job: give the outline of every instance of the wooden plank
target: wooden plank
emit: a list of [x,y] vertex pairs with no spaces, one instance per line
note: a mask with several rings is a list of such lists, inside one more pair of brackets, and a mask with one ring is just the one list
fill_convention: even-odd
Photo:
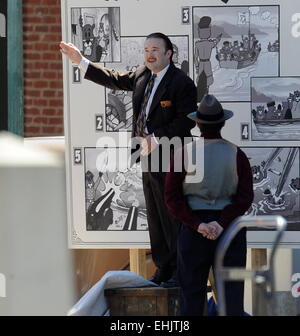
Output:
[[251,249],[251,265],[252,269],[255,269],[260,268],[263,266],[267,265],[267,249]]
[[157,296],[156,299],[156,315],[159,316],[168,316],[168,310],[167,297],[161,296]]
[[169,288],[171,289],[163,288],[118,288],[116,289],[105,289],[105,295],[109,303],[112,315],[117,316],[175,316],[179,315],[179,300],[179,288]]
[[7,3],[8,18],[7,23],[8,31],[7,37],[8,59],[7,63],[8,69],[8,124],[7,130],[22,137],[24,134],[24,124],[23,101],[23,27],[22,12],[23,8],[22,4],[22,0],[9,0]]
[[105,291],[105,295],[112,296],[141,296],[145,297],[150,296],[161,296],[166,297],[169,295],[178,296],[179,294],[179,289],[177,288],[170,288],[156,287],[134,288],[127,288],[123,287],[125,288],[106,289]]
[[146,250],[144,249],[130,249],[129,253],[130,255],[130,271],[135,273],[145,278],[147,277],[146,262]]
[[[253,282],[252,284],[252,314],[256,316],[263,316],[267,315],[267,303],[265,297],[265,291],[264,284],[263,284],[258,287]],[[262,267],[267,265],[267,249],[251,249],[251,266],[252,270],[257,269],[261,269]]]

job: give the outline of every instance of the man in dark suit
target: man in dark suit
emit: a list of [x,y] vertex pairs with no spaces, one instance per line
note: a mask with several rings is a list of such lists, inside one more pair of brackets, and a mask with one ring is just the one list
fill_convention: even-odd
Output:
[[[60,47],[62,53],[69,57],[71,61],[79,65],[82,70],[86,71],[85,78],[103,86],[117,90],[133,91],[133,123],[132,138],[139,137],[141,157],[149,161],[154,152],[160,151],[159,138],[166,137],[170,139],[176,137],[183,138],[190,137],[190,130],[194,126],[192,121],[186,118],[187,114],[197,109],[197,92],[193,81],[180,70],[175,67],[172,60],[173,46],[169,38],[161,33],[154,33],[147,36],[144,46],[144,55],[145,65],[138,68],[135,72],[131,71],[122,73],[94,64],[83,58],[79,51],[74,45],[61,42]],[[176,285],[176,255],[177,235],[179,224],[168,212],[164,203],[164,186],[165,174],[160,167],[156,172],[151,171],[151,165],[149,171],[143,171],[143,185],[146,202],[152,257],[157,269],[151,280],[156,283],[166,287]]]

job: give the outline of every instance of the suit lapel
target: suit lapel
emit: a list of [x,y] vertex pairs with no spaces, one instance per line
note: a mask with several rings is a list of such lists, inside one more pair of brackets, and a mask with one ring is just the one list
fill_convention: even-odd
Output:
[[161,99],[161,98],[166,91],[173,74],[175,68],[176,67],[172,64],[171,63],[165,75],[162,79],[154,95],[150,108],[149,113],[149,117],[155,108],[159,103]]

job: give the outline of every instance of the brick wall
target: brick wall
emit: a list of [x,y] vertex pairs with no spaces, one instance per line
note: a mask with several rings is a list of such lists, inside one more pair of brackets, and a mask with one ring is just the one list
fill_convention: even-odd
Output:
[[24,98],[25,136],[44,136],[63,135],[63,84],[62,63],[61,56],[58,45],[61,40],[61,17],[60,0],[23,0],[23,17],[24,39]]

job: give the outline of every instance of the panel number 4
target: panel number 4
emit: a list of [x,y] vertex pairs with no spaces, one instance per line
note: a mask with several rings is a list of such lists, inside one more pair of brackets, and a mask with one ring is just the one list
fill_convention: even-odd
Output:
[[250,136],[249,138],[249,124],[247,123],[242,123],[241,126],[241,139],[244,140],[249,140]]

